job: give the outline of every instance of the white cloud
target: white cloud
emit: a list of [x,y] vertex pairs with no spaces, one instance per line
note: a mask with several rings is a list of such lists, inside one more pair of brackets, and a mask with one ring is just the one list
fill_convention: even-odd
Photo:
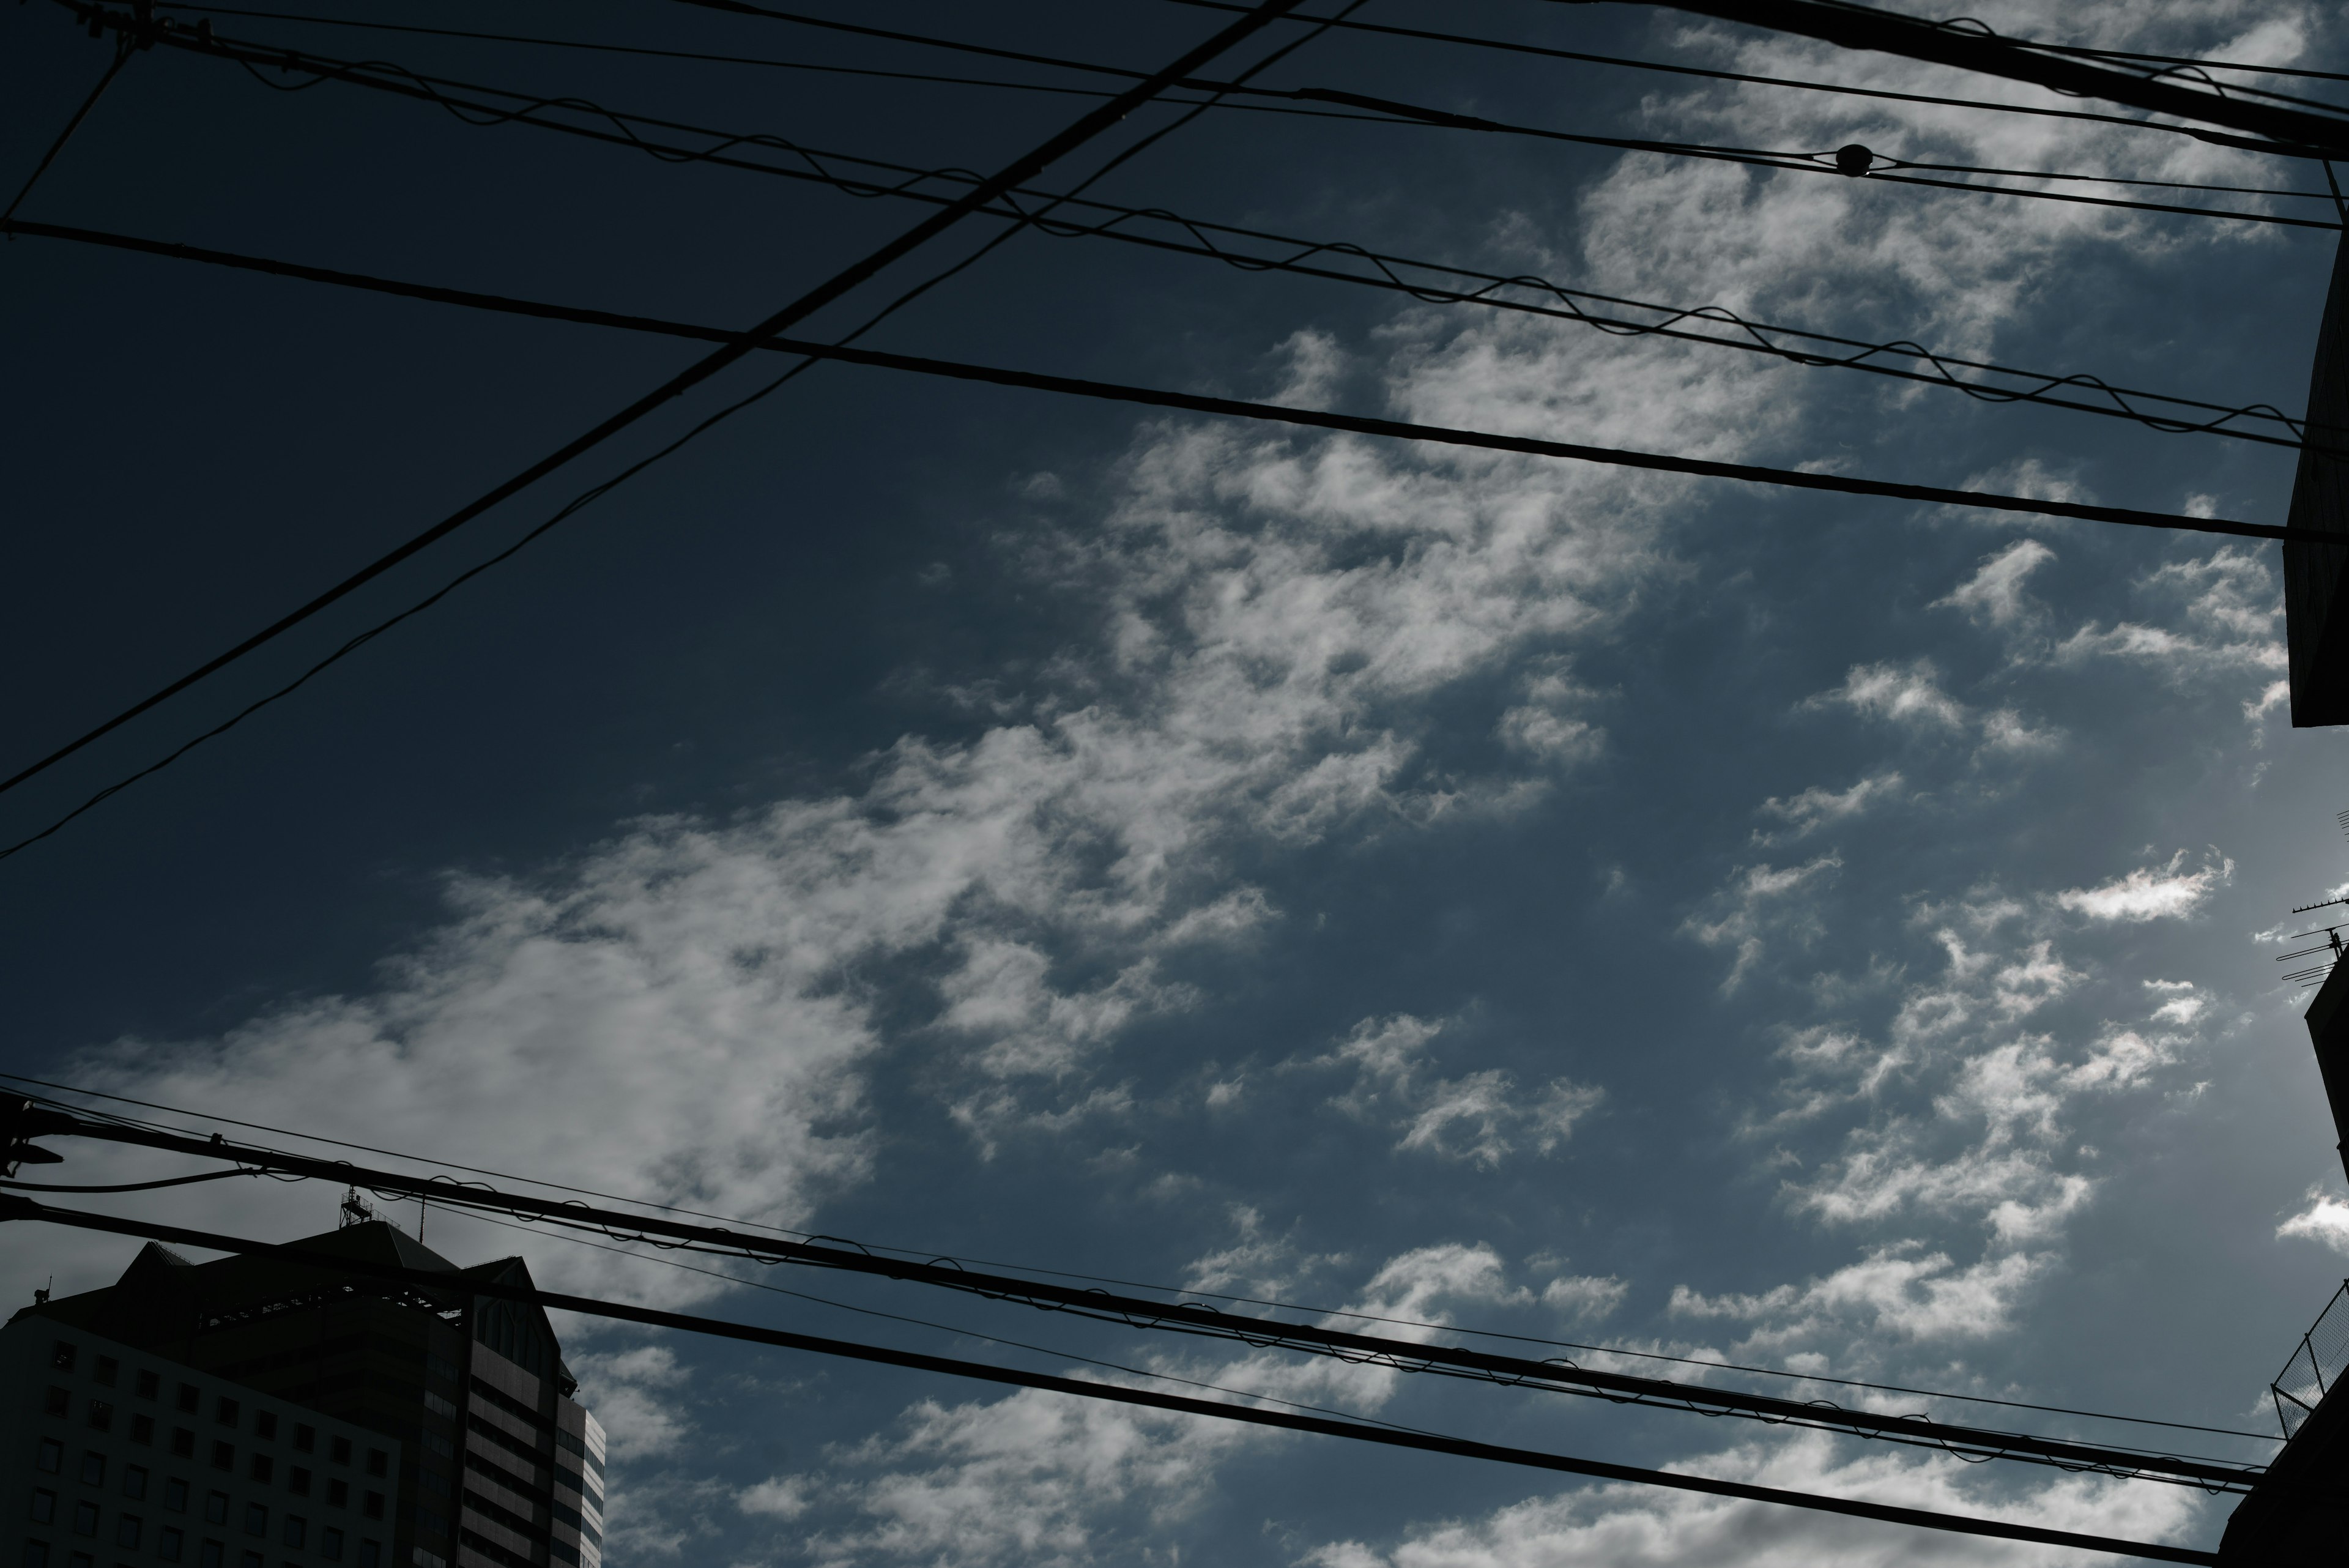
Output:
[[[2075,1563],[2078,1554],[1986,1539],[1941,1535],[1785,1508],[1630,1485],[1605,1485],[1528,1499],[1476,1518],[1413,1525],[1392,1545],[1348,1541],[1322,1543],[1299,1559],[1312,1568],[1651,1568],[1672,1563],[1738,1563],[1744,1568],[1881,1568],[1916,1563],[2000,1568]],[[2084,1477],[2061,1477],[2005,1493],[1977,1489],[1959,1462],[1879,1453],[1842,1460],[1829,1438],[1808,1434],[1779,1441],[1757,1440],[1704,1456],[1686,1468],[1719,1479],[1961,1514],[1996,1517],[2076,1532],[2148,1541],[2175,1540],[2200,1517],[2201,1501],[2185,1490]]]
[[1933,606],[1955,607],[1993,626],[2010,626],[2023,619],[2031,609],[2025,592],[2028,578],[2035,571],[2056,558],[2054,551],[2036,539],[2024,538],[1984,560],[1974,575]]
[[2110,882],[2093,888],[2070,889],[2056,895],[2056,905],[2095,920],[2139,923],[2165,918],[2182,918],[2192,913],[2216,887],[2232,880],[2233,861],[2219,857],[2194,872],[2181,871],[2186,853],[2181,850],[2161,867],[2141,867]]
[[1351,1116],[1400,1129],[1396,1149],[1425,1152],[1492,1168],[1526,1145],[1539,1156],[1552,1153],[1568,1138],[1577,1124],[1604,1101],[1604,1090],[1561,1077],[1550,1080],[1531,1096],[1521,1093],[1513,1075],[1504,1069],[1484,1069],[1447,1080],[1426,1072],[1425,1050],[1444,1027],[1443,1023],[1402,1014],[1361,1021],[1333,1052],[1299,1065],[1354,1067],[1354,1085],[1331,1102]]
[[2277,1237],[2311,1240],[2349,1256],[2349,1204],[2319,1188],[2312,1188],[2303,1200],[2307,1206],[2278,1225]]
[[1805,705],[1817,708],[1840,703],[1866,717],[1926,729],[1959,729],[1967,725],[1968,710],[1941,689],[1933,661],[1920,659],[1904,666],[1884,663],[1853,666],[1842,686],[1812,696]]
[[1904,775],[1894,770],[1864,777],[1838,793],[1816,784],[1791,797],[1771,797],[1756,809],[1756,815],[1774,816],[1789,825],[1786,832],[1775,835],[1754,834],[1757,843],[1771,845],[1799,840],[1820,828],[1857,816],[1881,802],[1899,799],[1905,787]]
[[1844,865],[1839,856],[1826,855],[1797,867],[1754,866],[1734,868],[1723,888],[1707,901],[1706,913],[1689,916],[1681,928],[1682,933],[1707,946],[1730,948],[1734,958],[1721,988],[1725,994],[1735,991],[1763,958],[1766,938],[1776,937],[1806,945],[1822,930],[1814,907],[1802,895],[1829,880]]
[[678,1449],[693,1428],[681,1391],[690,1376],[667,1346],[650,1345],[624,1350],[571,1355],[566,1358],[580,1382],[582,1402],[595,1409],[606,1432],[610,1457],[620,1464],[667,1456]]
[[1629,1282],[1616,1276],[1561,1276],[1548,1282],[1541,1291],[1540,1303],[1569,1324],[1599,1321],[1611,1314],[1629,1294]]

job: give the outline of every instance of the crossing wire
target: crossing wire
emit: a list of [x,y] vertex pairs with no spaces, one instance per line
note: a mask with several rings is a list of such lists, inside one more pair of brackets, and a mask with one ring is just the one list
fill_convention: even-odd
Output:
[[[1754,349],[1803,364],[1837,366],[1953,388],[1985,401],[2025,400],[2123,417],[2168,432],[2211,431],[2285,445],[2301,445],[2301,427],[2270,405],[2231,407],[2114,387],[2089,376],[2054,377],[1932,353],[1909,342],[1873,344],[1784,327],[1758,327],[1717,306],[1686,310],[1559,287],[1536,276],[1503,277],[1449,265],[1381,255],[1352,244],[1319,243],[1092,201],[1021,192],[1011,194],[1111,213],[1112,223],[1072,227],[1062,219],[1037,223],[1040,231],[1064,238],[1081,234],[1214,257],[1247,270],[1281,270],[1361,285],[1392,287],[1427,302],[1470,303],[1568,317],[1621,335],[1653,334]],[[390,78],[347,74],[331,78],[438,103],[460,118],[477,112],[500,124],[515,121],[634,149],[665,161],[710,162],[738,170],[825,183],[851,194],[940,201],[916,187],[932,180],[965,184],[978,177],[959,169],[928,170],[812,149],[765,133],[732,133],[603,109],[581,99],[535,99],[505,89],[411,78]],[[1299,247],[1288,258],[1238,257],[1214,244],[1215,233]],[[1479,281],[1485,286],[1468,292],[1403,284],[1394,267],[1444,271]],[[1665,323],[1638,324],[1596,315],[1578,306],[1577,298],[1665,313]],[[2041,381],[2036,389],[1986,389],[1951,373],[1951,366]],[[1857,350],[1837,358],[1788,351],[1765,340],[1771,335],[1799,337]],[[1179,226],[1195,243],[1188,244],[1133,234],[1120,226],[1123,219],[1158,221]],[[2218,417],[2203,421],[2168,418],[2130,407],[2131,399],[2153,400],[2210,411]],[[1701,317],[1732,326],[1762,341],[1749,342],[1678,330],[1676,321]],[[844,180],[825,166],[827,160],[903,175],[894,184]],[[792,153],[808,166],[800,170],[735,157],[727,148],[753,147]],[[634,129],[640,125],[709,138],[716,147],[690,149],[648,139]],[[1522,286],[1551,294],[1562,310],[1492,298],[1496,288]],[[1356,256],[1381,275],[1374,278],[1306,265],[1309,257]],[[441,89],[447,86],[526,100],[520,110],[455,99]],[[2273,419],[2293,432],[2291,440],[2224,427],[2236,419]],[[538,118],[535,109],[562,108],[603,118],[614,130]],[[1912,357],[1932,367],[1925,372],[1867,362],[1883,355]],[[2103,394],[2112,405],[2053,395],[2057,387],[2077,387]],[[348,62],[333,62],[329,68],[357,69]]]
[[[1534,57],[1575,61],[1702,78],[1812,91],[1825,94],[2015,115],[2117,125],[2142,130],[2187,136],[2211,143],[2295,158],[2323,158],[2326,150],[2231,136],[2222,132],[2095,110],[2067,109],[1901,91],[1678,64],[1558,48],[1500,38],[1356,20],[1337,25],[1346,29]],[[1237,0],[1168,0],[1171,4],[1217,11],[1239,10]]]
[[[1917,1388],[1655,1353],[1379,1315],[1204,1290],[1187,1290],[1118,1278],[970,1258],[948,1261],[1101,1284],[1257,1306],[1327,1318],[1339,1318],[1688,1366],[1713,1373],[1735,1372],[1930,1398],[2250,1438],[2271,1445],[2281,1440],[2272,1435]],[[217,1115],[22,1075],[0,1072],[0,1081],[142,1108],[414,1163],[630,1205],[660,1212],[711,1220],[726,1227],[761,1231],[799,1241],[825,1240],[809,1232],[562,1183]],[[88,1119],[173,1136],[198,1136],[182,1127],[37,1096],[41,1103]],[[942,1261],[938,1249],[916,1249],[858,1241],[850,1243],[869,1253]],[[698,1270],[738,1283],[756,1284],[737,1276]],[[42,1190],[63,1191],[75,1189],[49,1186]],[[533,1227],[511,1227],[539,1235]],[[220,1175],[259,1174],[233,1170]]]
[[[1951,173],[2331,202],[2326,192],[1912,161],[1872,152],[1854,166],[1844,150],[1811,151],[1726,147],[1661,139],[1617,137],[1508,123],[1338,89],[1317,88],[1276,89],[1193,79],[1185,85],[1197,91],[1293,100],[1289,105],[1218,101],[1212,108],[1502,134],[1574,144],[2000,196],[2255,223],[2338,231],[2338,222],[2222,208],[2132,200],[1934,177]],[[389,61],[356,62],[214,35],[208,49],[237,61],[264,85],[280,91],[305,90],[330,79],[434,100],[472,124],[522,122],[556,130],[581,129],[537,117],[544,109],[565,109],[605,119],[616,126],[633,123],[709,135],[732,145],[761,140],[613,110],[576,96],[550,98],[419,73]],[[919,80],[1085,96],[1085,90],[964,78],[913,77]],[[502,108],[456,99],[449,89],[512,99],[523,107]],[[311,79],[293,84],[272,80],[259,67],[304,72]],[[1125,77],[1123,68],[1051,59],[1062,67]],[[1345,105],[1367,114],[1298,108],[1306,102]],[[452,30],[400,27],[370,23],[364,26],[459,36]],[[506,41],[560,45],[564,41],[484,35]],[[1168,102],[1195,106],[1199,99],[1172,99]],[[652,150],[641,138],[627,138],[641,148]],[[244,13],[283,18],[283,13]]]
[[425,1199],[446,1210],[480,1210],[657,1247],[773,1265],[797,1264],[936,1287],[1123,1325],[1331,1356],[1340,1360],[1720,1417],[1735,1416],[1940,1449],[1977,1461],[1999,1458],[2221,1490],[2246,1490],[2262,1473],[2260,1466],[1950,1425],[1923,1417],[1844,1410],[1820,1400],[1802,1401],[1581,1367],[1563,1359],[1542,1361],[1261,1317],[1235,1317],[1189,1301],[1164,1303],[1094,1289],[1080,1290],[975,1271],[951,1261],[887,1259],[834,1237],[781,1242],[718,1229],[505,1193],[478,1183],[450,1183],[255,1147],[143,1129],[124,1121],[47,1110],[18,1120],[24,1135],[86,1137],[355,1186],[386,1197]]
[[[250,637],[4,780],[0,793],[15,788],[119,727],[272,641],[526,488],[636,423],[757,349],[764,341],[843,296],[886,267],[1107,130],[1161,90],[1250,37],[1300,0],[1262,0],[1262,4],[1147,79],[1083,116],[899,235],[783,306],[732,342],[720,347],[600,423]],[[172,36],[160,24],[67,1],[76,13],[139,40]],[[16,846],[37,841],[55,827]]]
[[1208,1400],[673,1313],[468,1276],[460,1282],[446,1274],[162,1224],[55,1209],[23,1199],[0,1198],[0,1219],[36,1220],[236,1255],[261,1256],[400,1285],[437,1296],[458,1291],[597,1317],[1109,1402],[1613,1480],[1803,1509],[1932,1530],[2215,1567],[2216,1552],[2058,1530],[1991,1518],[1951,1514],[1625,1465],[1464,1439],[1391,1425]]
[[[2324,544],[2336,538],[2325,531],[1867,479],[1558,441],[1209,397],[770,336],[748,344],[750,348],[957,379],[1380,437],[1821,491],[2302,544]],[[673,441],[581,495],[503,549],[462,572],[429,595],[353,638],[285,683],[152,762],[113,782],[36,831],[0,850],[2,861],[40,843],[129,787],[160,772],[295,691],[378,637],[434,606],[467,582],[509,560],[587,504],[766,395],[805,368],[805,361],[779,380],[714,414]],[[723,343],[748,341],[726,329],[370,278],[367,285],[413,297]]]

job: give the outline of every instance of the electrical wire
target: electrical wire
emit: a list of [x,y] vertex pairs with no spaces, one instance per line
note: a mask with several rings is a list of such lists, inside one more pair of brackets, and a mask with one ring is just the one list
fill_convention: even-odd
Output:
[[[1688,1366],[1718,1373],[1727,1371],[1865,1390],[2276,1442],[2273,1435],[1844,1378],[1415,1320],[1204,1290],[1196,1290],[975,1257],[957,1260],[936,1251],[848,1241],[850,1247],[909,1259],[932,1259],[1172,1295],[1221,1301],[1327,1318],[1342,1319]],[[730,1228],[761,1231],[802,1242],[842,1240],[782,1227],[285,1128],[0,1071],[0,1079],[388,1158],[717,1222]],[[71,1106],[79,1116],[131,1128],[200,1138],[202,1132],[80,1106]],[[516,1226],[531,1233],[544,1233],[533,1226]]]
[[[1348,105],[1372,112],[1356,115],[1263,104],[1215,101],[1202,107],[1504,134],[1566,143],[1846,177],[1860,175],[1886,183],[2272,225],[2339,230],[2339,222],[2178,203],[2148,202],[1934,178],[1936,172],[2324,201],[2324,192],[1927,162],[1872,153],[1865,170],[1845,167],[1837,152],[1723,147],[1667,140],[1618,137],[1514,124],[1330,88],[1272,89],[1203,81],[1188,84],[1199,90]],[[734,135],[610,109],[577,97],[546,98],[458,79],[423,75],[388,61],[352,62],[222,37],[213,51],[232,54],[264,84],[278,90],[304,90],[328,78],[377,88],[390,86],[383,72],[424,90],[403,95],[429,97],[471,123],[526,123],[564,131],[581,129],[539,117],[542,110],[559,109],[604,118],[616,126],[645,125],[720,139],[716,153],[743,143],[766,143],[772,138]],[[288,87],[258,73],[255,60],[233,53],[256,51],[264,64],[306,73],[313,79]],[[523,107],[508,109],[454,99],[447,89],[512,99]],[[934,78],[920,78],[1029,91],[1029,84]],[[662,147],[656,155],[681,161],[709,155]],[[1125,76],[1121,68],[1054,60],[1069,67]],[[625,139],[651,152],[654,146],[633,135]],[[1190,105],[1203,100],[1167,98],[1166,102]],[[556,40],[507,38],[518,42],[560,43]],[[1083,96],[1085,89],[1044,89]],[[476,122],[464,110],[489,117]]]
[[[1506,278],[1448,265],[1382,256],[1351,244],[1326,244],[1061,195],[1042,199],[1115,214],[1121,222],[1069,228],[1057,219],[1036,225],[1057,238],[1085,234],[1213,257],[1246,270],[1275,269],[1373,286],[1394,287],[1429,303],[1471,303],[1568,317],[1610,332],[1658,334],[1755,349],[1803,364],[1827,364],[1828,360],[1762,344],[1675,330],[1672,324],[1632,324],[1598,317],[1576,306],[1575,296],[1670,313],[1671,307],[1569,290],[1530,276]],[[2299,433],[2295,423],[2268,404],[2233,410],[2192,400],[2112,388],[2095,377],[2052,378],[1982,362],[1938,356],[1909,343],[1868,344],[1794,328],[1758,329],[1859,349],[1833,364],[1956,389],[1983,400],[2027,400],[2128,418],[2152,428],[2174,431],[2213,431],[2236,418],[2273,418]],[[942,197],[916,188],[930,180],[964,184],[978,178],[965,170],[927,170],[808,149],[772,135],[728,133],[642,116],[620,116],[577,99],[564,106],[604,117],[614,131],[528,116],[522,122],[636,149],[665,161],[703,161],[745,171],[824,183],[856,196],[895,196],[937,203]],[[463,119],[470,109],[504,123],[517,112],[452,99],[435,86],[363,77],[339,78],[436,102]],[[1208,236],[1218,233],[1297,246],[1300,252],[1288,258],[1237,257],[1216,245]],[[1485,288],[1466,292],[1402,284],[1393,266],[1448,272],[1486,283]],[[1981,388],[1949,371],[1951,365],[2042,380],[2042,387],[2021,390]],[[2220,418],[2199,422],[2152,415],[2128,406],[2130,398],[2150,399],[2215,410]],[[637,123],[717,139],[718,148],[692,150],[649,140],[633,129]],[[1563,312],[1486,297],[1493,287],[1537,288],[1557,298]],[[725,147],[753,146],[792,153],[808,166],[799,170],[732,157]],[[905,177],[891,185],[844,179],[823,165],[828,161],[894,171]],[[1303,265],[1307,257],[1319,254],[1361,259],[1384,275],[1372,277]],[[1120,228],[1123,219],[1159,221],[1179,226],[1193,243],[1135,234]],[[1702,317],[1754,333],[1758,330],[1729,311],[1712,307],[1676,313],[1675,319]],[[1863,362],[1880,355],[1914,356],[1933,367],[1930,372]],[[2075,386],[2103,393],[2116,407],[2051,395],[2058,386]],[[2234,430],[2242,438],[2300,444]],[[491,87],[481,89],[494,96],[524,97]]]
[[1156,1380],[1245,1399],[1256,1399],[1313,1414],[1365,1421],[1402,1432],[1425,1430],[1351,1412],[1346,1412],[1080,1355],[1072,1351],[988,1334],[974,1329],[853,1304],[730,1274],[673,1259],[645,1254],[578,1235],[549,1231],[471,1211],[460,1211],[464,1218],[531,1235],[564,1241],[642,1262],[657,1263],[760,1291],[878,1319],[930,1329],[960,1337],[1026,1351],[1141,1378]]
[[[1768,355],[1802,367],[1856,369],[1958,390],[1983,402],[2028,402],[2127,420],[2163,432],[2214,434],[2298,450],[2307,447],[2297,423],[2269,404],[2230,409],[2170,395],[2112,387],[2095,377],[2032,372],[1935,354],[1911,343],[1872,344],[1746,320],[1721,306],[1677,307],[1563,288],[1540,278],[1469,273],[1447,265],[1380,255],[1354,246],[1288,240],[1307,253],[1363,258],[1381,268],[1372,277],[1225,252],[1204,238],[1204,231],[1237,233],[1168,213],[1129,213],[1129,216],[1174,223],[1203,235],[1197,245],[1155,246],[1219,260],[1245,271],[1279,271],[1387,289],[1426,303],[1474,305],[1570,321],[1618,337],[1655,336]],[[585,323],[692,333],[699,329],[614,313],[568,308],[460,290],[448,290],[245,254],[71,226],[19,221],[0,226],[0,233],[50,238],[388,294]],[[1486,281],[1484,288],[1467,292],[1405,282],[1392,271],[1400,266]],[[2037,380],[2038,387],[2000,389],[1956,377],[1952,366]],[[2133,406],[2132,399],[2209,410],[2218,417],[2198,421],[2161,416]],[[1557,309],[1501,298],[1495,291],[1505,286],[1540,289],[1569,307]],[[1057,236],[1132,237],[1101,226],[1071,226],[1059,220],[1041,220],[1035,226]],[[1640,323],[1592,311],[1582,301],[1658,313],[1663,321]],[[2230,428],[2236,419],[2271,421],[2296,433],[2287,437]],[[1853,348],[1855,353],[1837,357],[1774,342],[1781,337]],[[2104,390],[2113,402],[2102,404],[2051,395],[2060,386]],[[1936,374],[1871,363],[1872,356],[1914,357],[1933,367]],[[1679,322],[1724,326],[1744,332],[1738,339],[1684,329]]]
[[[165,9],[460,39],[612,53],[624,55],[1071,96],[1110,96],[1101,89],[697,52],[211,5],[190,1]],[[1288,110],[1312,118],[1392,119],[1401,117],[1421,124],[1439,120],[1524,135],[1647,151],[1778,161],[1778,166],[1809,168],[1847,174],[1832,152],[1812,153],[1712,148],[1677,141],[1574,136],[1537,128],[1510,125],[1390,103],[1384,114],[1362,117],[1304,109]],[[1894,158],[1878,153],[1868,173],[1903,170],[2330,202],[2327,192],[1949,164]],[[1031,63],[1123,77],[1137,74],[1116,67],[1062,58],[992,50]],[[952,48],[979,47],[878,29],[862,29],[891,38]],[[2264,215],[2218,212],[2210,209],[2150,206],[2148,210],[2261,220]],[[1243,88],[1252,94],[1299,97],[1314,90]],[[1355,101],[1355,95],[1321,92],[1328,101]],[[1977,186],[1933,182],[1947,188],[1985,190]],[[1226,109],[1265,108],[1261,105],[1221,104]],[[2040,195],[2045,192],[2007,191],[1994,193]]]
[[[736,340],[756,348],[980,383],[1363,435],[1814,491],[2099,522],[2131,526],[2304,544],[2333,544],[2338,536],[2323,530],[1853,477],[1818,470],[1786,469],[1503,434],[1185,393],[769,336],[752,342],[719,329],[615,318],[597,312],[603,325],[624,324],[713,341]],[[30,835],[0,850],[3,861],[47,839],[119,793],[160,772],[291,693],[369,641],[435,605],[459,587],[512,557],[585,504],[768,394],[806,368],[803,363],[753,396],[721,410],[676,441],[586,493],[503,550],[467,569],[422,599],[359,634],[286,683],[146,765],[116,780]],[[531,305],[527,314],[570,315],[560,307]]]
[[205,1172],[169,1179],[131,1183],[103,1185],[65,1185],[28,1182],[14,1179],[0,1179],[0,1187],[26,1191],[87,1194],[98,1194],[144,1191],[247,1176],[271,1176],[272,1179],[284,1179],[267,1172],[245,1169],[229,1169]]
[[181,1228],[49,1208],[26,1199],[0,1199],[0,1218],[26,1219],[233,1254],[262,1255],[326,1267],[330,1272],[398,1283],[427,1293],[463,1292],[616,1320],[1090,1398],[1619,1481],[1628,1481],[1957,1532],[2216,1567],[2219,1558],[2210,1552],[2048,1529],[2003,1520],[1948,1514],[1476,1442],[1371,1422],[1268,1409],[1259,1405],[1233,1405],[710,1319],[477,1278],[454,1281],[443,1274]]
[[[609,440],[754,351],[759,343],[833,303],[895,262],[1123,121],[1126,112],[1145,103],[1169,81],[1180,78],[1247,39],[1299,0],[1263,0],[1257,8],[1117,98],[1090,111],[933,214],[773,313],[738,340],[703,357],[618,411],[250,637],[4,780],[0,793],[12,789],[301,624],[499,504]],[[305,682],[310,676],[519,549],[553,525],[551,522],[450,583],[423,603],[361,635],[293,683],[146,768],[101,792],[34,837],[0,853],[4,859],[49,834],[127,785],[166,767],[194,747]],[[126,32],[138,23],[77,0],[61,2]],[[661,451],[665,457],[716,421],[766,395],[764,390],[733,406]],[[641,462],[557,515],[557,521],[657,459]]]
[[125,66],[134,50],[130,38],[125,36],[118,38],[113,60],[45,152],[0,217],[0,223],[11,218]]
[[[2322,157],[2320,151],[2285,143],[2252,142],[2201,129],[2104,112],[1906,92],[1683,65],[1549,47],[1506,39],[1353,20],[1343,26],[1352,30],[1506,52],[1669,74],[1883,100],[2008,114],[2112,124],[2138,130],[2180,135],[2219,144],[2292,157]],[[1167,0],[1170,4],[1219,11],[1237,9],[1236,0]]]

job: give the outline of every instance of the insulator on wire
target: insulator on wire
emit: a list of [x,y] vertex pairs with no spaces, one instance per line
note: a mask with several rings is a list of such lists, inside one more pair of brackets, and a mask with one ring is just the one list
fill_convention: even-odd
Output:
[[1859,177],[1870,172],[1877,157],[1870,149],[1862,144],[1853,143],[1838,148],[1834,155],[1837,171],[1847,177]]

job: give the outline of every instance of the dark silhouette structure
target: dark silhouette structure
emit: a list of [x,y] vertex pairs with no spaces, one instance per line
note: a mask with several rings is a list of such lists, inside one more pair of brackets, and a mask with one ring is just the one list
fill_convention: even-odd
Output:
[[2337,257],[2318,335],[2301,457],[2287,519],[2288,526],[2341,534],[2341,545],[2286,543],[2283,548],[2292,722],[2296,728],[2349,724],[2349,598],[2343,596],[2344,573],[2349,573],[2349,244],[2344,244]]
[[296,1246],[448,1277],[447,1289],[394,1286],[270,1256],[233,1257],[197,1265],[150,1241],[112,1287],[36,1303],[18,1314],[71,1326],[396,1440],[398,1470],[389,1561],[405,1568],[601,1568],[604,1432],[580,1404],[555,1336],[540,1309],[469,1291],[472,1280],[529,1285],[528,1269],[518,1257],[462,1269],[369,1212],[355,1197],[346,1200],[344,1225]]

